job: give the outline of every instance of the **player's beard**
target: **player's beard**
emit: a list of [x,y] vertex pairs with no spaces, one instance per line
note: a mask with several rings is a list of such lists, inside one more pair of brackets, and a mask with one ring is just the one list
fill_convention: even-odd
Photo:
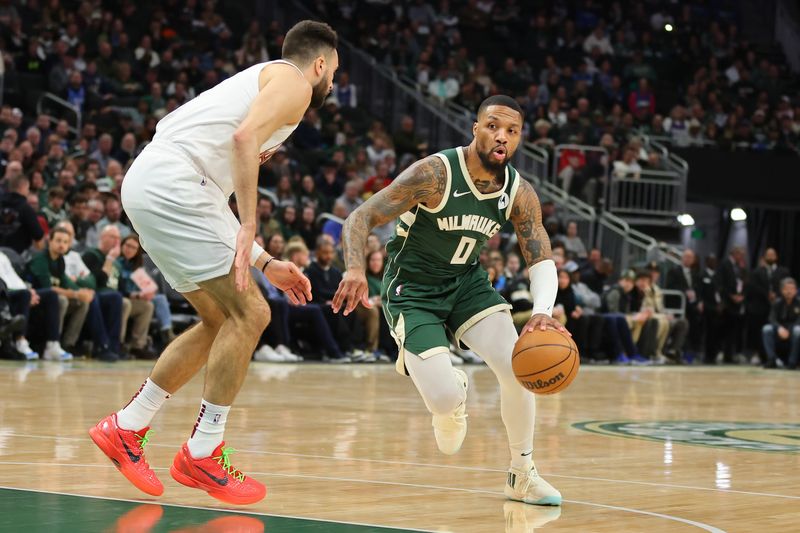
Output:
[[312,95],[310,105],[311,108],[318,109],[323,106],[325,101],[329,94],[329,90],[330,84],[327,78],[323,79],[317,84],[312,88]]
[[492,159],[492,154],[496,146],[490,150],[485,152],[481,150],[476,150],[482,165],[487,171],[494,174],[497,179],[504,180],[505,170],[509,160],[508,152],[506,152],[506,156],[502,162],[498,162]]

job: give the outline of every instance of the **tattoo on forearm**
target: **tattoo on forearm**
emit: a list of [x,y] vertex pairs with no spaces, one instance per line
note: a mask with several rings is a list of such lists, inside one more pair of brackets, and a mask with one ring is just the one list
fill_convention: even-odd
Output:
[[344,256],[347,268],[364,268],[366,241],[371,229],[394,220],[421,202],[431,207],[436,206],[442,200],[447,183],[447,174],[444,162],[437,156],[430,156],[411,166],[402,173],[387,187],[371,197],[347,218],[343,227],[342,238]]
[[515,227],[519,245],[525,261],[529,267],[538,262],[551,257],[550,240],[542,224],[540,203],[538,197],[530,184],[520,178],[520,185],[511,216],[511,220]]

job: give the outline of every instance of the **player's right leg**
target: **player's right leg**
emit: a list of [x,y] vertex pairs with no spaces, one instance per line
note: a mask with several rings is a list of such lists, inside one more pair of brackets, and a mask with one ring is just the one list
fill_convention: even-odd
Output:
[[432,424],[437,445],[441,452],[450,455],[457,453],[461,447],[467,431],[466,399],[468,386],[467,376],[462,370],[453,368],[448,347],[442,346],[428,350],[424,357],[406,350],[402,350],[406,368],[432,416]]
[[225,318],[213,298],[201,290],[184,294],[197,311],[202,321],[186,331],[167,347],[157,362],[151,374],[126,406],[119,411],[106,417],[89,430],[91,438],[129,481],[145,493],[157,496],[163,493],[163,486],[146,461],[144,449],[152,434],[149,427],[151,420],[166,400],[193,376],[206,363],[211,346]]

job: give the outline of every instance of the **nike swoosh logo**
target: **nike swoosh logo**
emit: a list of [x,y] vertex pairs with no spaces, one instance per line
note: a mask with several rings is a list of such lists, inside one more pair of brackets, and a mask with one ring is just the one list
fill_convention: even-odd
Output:
[[453,195],[455,198],[466,195],[470,194],[470,191],[463,192],[459,193],[458,191],[454,191]]
[[521,456],[528,456],[532,454],[532,449],[531,451],[524,453],[521,454]]
[[138,460],[139,462],[141,456],[134,454],[124,441],[122,441],[122,443],[130,459],[133,463],[138,463]]
[[228,478],[226,474],[223,478],[219,478],[213,475],[202,468],[202,467],[198,466],[196,467],[205,474],[211,479],[221,486],[226,486],[228,483]]

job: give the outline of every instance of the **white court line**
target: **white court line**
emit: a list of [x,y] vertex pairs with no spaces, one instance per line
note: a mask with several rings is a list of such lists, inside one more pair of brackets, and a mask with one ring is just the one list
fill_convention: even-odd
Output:
[[[465,466],[409,462],[362,458],[349,458],[332,456],[283,452],[273,452],[261,450],[236,449],[240,452],[261,455],[269,455],[333,460],[338,461],[375,463],[382,464],[436,468],[482,472],[501,473],[505,474],[507,470]],[[586,476],[561,475],[548,472],[546,477],[554,477],[587,481],[597,481],[613,483],[641,485],[646,486],[715,492],[778,498],[794,500],[800,500],[800,496],[730,489],[724,489],[677,484],[626,480]],[[44,439],[88,441],[86,438],[9,433],[5,436]],[[169,448],[176,449],[179,445],[148,443],[148,446]]]
[[[302,474],[291,474],[268,472],[250,472],[249,475],[254,475],[295,478],[383,485],[417,488],[455,492],[462,492],[478,494],[487,494],[504,497],[503,492],[485,490],[443,486],[386,481],[368,480],[357,478],[347,478],[328,476],[322,476]],[[683,523],[702,529],[711,533],[726,533],[725,531],[711,525],[671,515],[625,507],[616,506],[578,500],[563,499],[564,502],[632,513],[650,516]],[[82,467],[90,465],[49,463],[20,463],[13,464],[48,466],[71,466]],[[55,494],[59,494],[115,500],[114,498],[105,498],[75,494],[60,493],[52,492]],[[177,505],[183,507],[214,510],[212,508],[206,508]],[[21,490],[31,490],[35,492],[51,492],[49,491],[39,491],[32,489],[17,489]],[[166,470],[166,468],[155,468],[155,470]],[[283,516],[276,515],[262,514],[265,516]],[[1,461],[0,464],[10,464]],[[0,487],[12,489],[14,487]],[[105,468],[114,468],[112,465]],[[261,514],[263,513],[247,513],[251,514]],[[166,505],[176,505],[174,504],[162,504]]]
[[[108,501],[119,501],[138,504],[145,504],[201,510],[234,514],[255,515],[268,517],[294,519],[302,521],[312,521],[379,528],[383,529],[405,531],[410,531],[424,533],[437,533],[431,530],[426,530],[407,527],[385,526],[376,524],[326,519],[273,514],[253,511],[236,510],[223,508],[195,506],[181,504],[167,503],[156,501],[139,500],[98,496],[36,489],[23,488],[4,486],[0,486],[0,489],[4,489],[29,492],[97,499]],[[28,463],[31,464],[47,464],[45,463]],[[77,465],[80,466],[92,466],[90,465]],[[112,465],[108,468],[115,468]]]

